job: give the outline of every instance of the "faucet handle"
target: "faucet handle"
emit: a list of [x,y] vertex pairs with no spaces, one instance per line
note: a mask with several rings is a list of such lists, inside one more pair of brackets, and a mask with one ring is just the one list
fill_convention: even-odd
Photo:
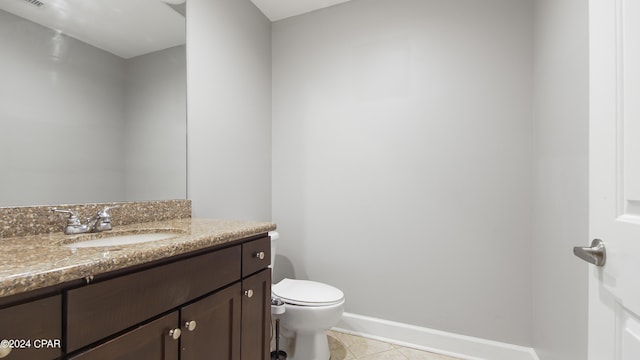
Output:
[[116,206],[108,206],[103,208],[98,214],[99,217],[105,217],[107,218],[111,216],[109,213],[109,211],[115,208],[119,208],[122,206],[118,205],[114,205]]
[[112,209],[121,207],[119,205],[114,205],[116,206],[105,207],[100,211],[96,215],[93,219],[89,219],[88,222],[91,223],[92,221],[96,221],[93,224],[92,231],[105,231],[112,230],[111,220],[111,216],[108,212]]
[[81,223],[76,212],[71,210],[60,209],[53,207],[55,208],[50,208],[51,211],[57,213],[62,213],[69,214],[69,219],[68,217],[67,223],[68,225],[77,226],[81,225]]

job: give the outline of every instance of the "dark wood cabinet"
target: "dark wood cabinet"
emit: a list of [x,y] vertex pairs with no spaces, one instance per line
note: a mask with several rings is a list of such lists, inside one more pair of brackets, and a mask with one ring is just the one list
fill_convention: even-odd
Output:
[[62,330],[61,324],[62,318],[62,297],[58,295],[5,308],[0,310],[0,340],[7,340],[12,347],[11,349],[4,344],[0,350],[0,356],[10,360],[48,360],[57,359],[61,356]]
[[238,241],[235,245],[181,257],[176,260],[162,262],[133,271],[122,271],[115,275],[106,275],[93,283],[65,290],[61,294],[0,309],[0,322],[5,330],[0,330],[0,339],[26,339],[31,338],[59,340],[58,347],[33,350],[13,349],[6,359],[53,360],[58,359],[79,360],[269,360],[271,273],[267,267],[270,262],[270,242],[267,235]]
[[241,252],[240,245],[216,251],[145,270],[121,276],[75,289],[66,292],[66,329],[67,337],[66,348],[69,353],[170,310],[241,279]]
[[[66,292],[66,309],[67,353],[72,354],[68,360],[136,359],[163,360],[265,360],[269,358],[270,293],[271,272],[267,267],[270,262],[270,242],[268,237],[262,237],[244,243],[116,277],[75,289]],[[146,320],[164,312],[168,314],[150,322]],[[180,333],[179,337],[174,334],[177,328]]]
[[[68,358],[70,360],[179,360],[241,360],[241,330],[242,306],[241,297],[242,289],[240,281],[232,285],[194,302],[158,319],[139,327],[113,339]],[[174,335],[178,328],[179,333]]]

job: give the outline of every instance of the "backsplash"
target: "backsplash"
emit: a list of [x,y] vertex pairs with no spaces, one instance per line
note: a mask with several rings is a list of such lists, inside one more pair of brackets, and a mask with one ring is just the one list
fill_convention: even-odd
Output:
[[89,204],[69,204],[38,206],[12,207],[0,207],[0,239],[12,237],[27,236],[55,232],[62,232],[67,220],[67,215],[54,213],[49,210],[53,207],[75,211],[80,219],[85,219],[93,215],[106,206],[120,205],[121,206],[110,211],[112,218],[111,222],[114,226],[148,222],[187,218],[191,218],[191,200],[167,200],[165,201],[126,202],[93,203]]

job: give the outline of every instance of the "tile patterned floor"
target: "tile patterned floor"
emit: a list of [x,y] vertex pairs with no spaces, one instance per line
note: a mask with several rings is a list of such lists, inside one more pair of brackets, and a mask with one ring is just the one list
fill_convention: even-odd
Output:
[[459,360],[459,359],[451,357],[418,350],[404,347],[380,341],[365,338],[335,331],[330,331],[327,333],[331,352],[331,360]]

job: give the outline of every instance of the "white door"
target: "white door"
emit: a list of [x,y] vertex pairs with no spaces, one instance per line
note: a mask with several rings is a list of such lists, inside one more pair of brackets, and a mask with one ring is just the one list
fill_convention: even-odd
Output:
[[606,249],[606,263],[602,266],[589,265],[589,360],[640,360],[640,0],[590,0],[590,226],[591,238],[603,239]]

